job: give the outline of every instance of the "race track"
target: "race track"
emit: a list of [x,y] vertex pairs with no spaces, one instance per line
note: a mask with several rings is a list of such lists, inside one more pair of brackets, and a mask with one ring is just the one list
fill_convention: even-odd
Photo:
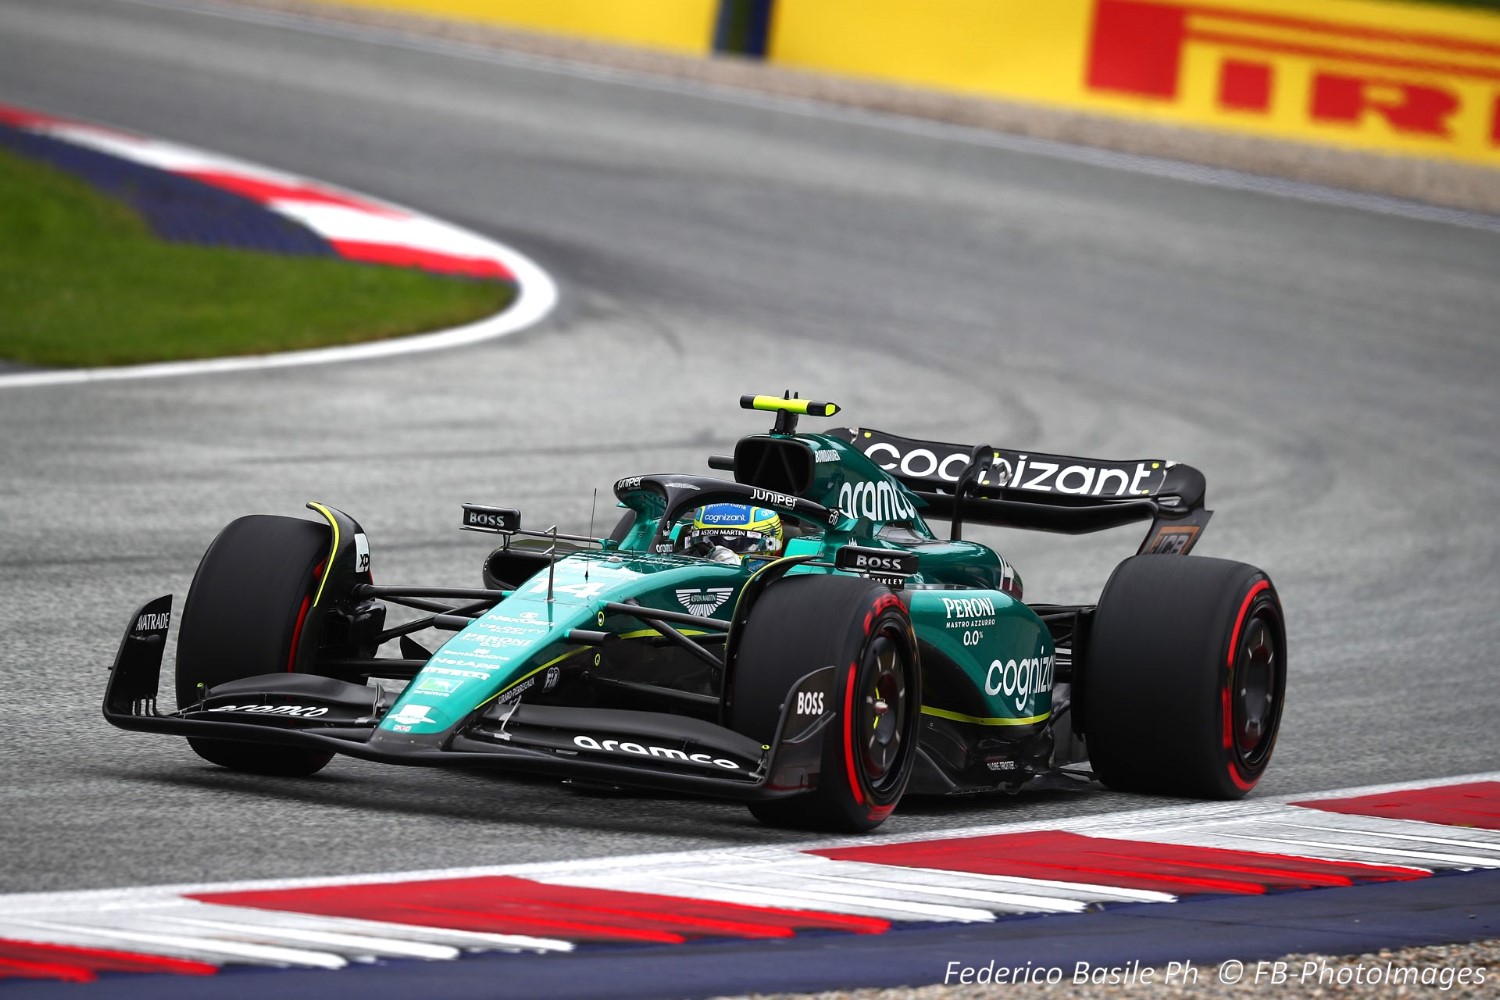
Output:
[[[1111,457],[1170,456],[1205,470],[1216,519],[1197,552],[1259,563],[1275,578],[1289,615],[1292,672],[1287,715],[1264,795],[1495,770],[1493,652],[1500,643],[1500,401],[1500,228],[1452,226],[1000,149],[963,132],[692,91],[372,33],[325,32],[115,0],[0,0],[0,101],[128,128],[281,167],[415,207],[518,247],[558,277],[563,305],[543,327],[482,346],[412,358],[275,372],[0,390],[0,708],[2,892],[480,865],[795,840],[755,825],[742,807],[654,796],[589,796],[542,782],[397,769],[345,760],[300,783],[231,774],[202,763],[178,740],[112,731],[98,715],[106,670],[130,610],[159,593],[184,595],[199,554],[222,524],[244,512],[297,513],[310,498],[348,509],[371,532],[377,581],[475,585],[486,539],[456,531],[459,501],[516,504],[532,523],[586,531],[594,488],[602,492],[596,526],[613,519],[607,485],[624,474],[690,469],[766,422],[735,408],[740,393],[791,389],[844,404],[847,420],[918,436]],[[991,531],[1036,600],[1089,600],[1138,539],[1131,532],[1077,539]],[[1119,810],[1149,801],[1097,790],[955,803],[908,802],[883,829],[891,833]]]

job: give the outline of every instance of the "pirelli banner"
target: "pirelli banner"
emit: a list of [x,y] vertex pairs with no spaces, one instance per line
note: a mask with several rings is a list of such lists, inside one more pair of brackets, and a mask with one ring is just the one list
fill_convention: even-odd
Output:
[[336,0],[343,5],[401,10],[688,54],[734,51],[788,66],[1172,124],[1207,127],[1356,149],[1451,159],[1500,167],[1500,14],[1425,3],[1370,0],[533,0]]
[[778,64],[1167,123],[1207,127],[1348,148],[1460,160],[1500,167],[1500,15],[1448,7],[1362,0],[966,0],[774,0],[766,56]]

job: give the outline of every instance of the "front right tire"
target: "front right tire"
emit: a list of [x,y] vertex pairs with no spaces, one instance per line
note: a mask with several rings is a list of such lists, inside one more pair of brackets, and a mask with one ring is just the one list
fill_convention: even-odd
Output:
[[[297,518],[252,514],[229,523],[209,546],[197,569],[181,614],[177,649],[176,690],[179,709],[198,703],[209,689],[229,681],[276,672],[306,670],[316,653],[320,620],[311,607],[324,560],[328,558],[331,533],[326,525]],[[320,770],[332,759],[332,752],[190,737],[187,742],[201,758],[236,771],[279,776],[307,776]]]

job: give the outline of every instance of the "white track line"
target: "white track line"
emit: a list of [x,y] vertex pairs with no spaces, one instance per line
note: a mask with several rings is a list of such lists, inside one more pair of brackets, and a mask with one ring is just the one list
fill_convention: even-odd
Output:
[[[0,933],[14,940],[24,940],[73,946],[116,949],[131,949],[147,954],[202,961],[339,969],[349,964],[345,958],[331,952],[263,945],[221,938],[213,939],[189,934],[161,933],[105,927],[77,922],[66,923],[26,919],[0,922]],[[20,928],[20,934],[8,932],[10,928]]]
[[324,192],[347,193],[367,210],[305,201],[276,200],[263,203],[266,210],[294,218],[329,239],[361,240],[498,262],[515,279],[516,299],[503,312],[461,327],[352,345],[259,355],[110,367],[42,370],[0,373],[0,389],[174,377],[276,369],[376,359],[471,345],[517,332],[541,322],[557,305],[558,287],[547,272],[519,251],[490,239],[395,204],[236,159],[84,123],[67,121],[29,129],[39,134],[93,148],[127,160],[173,172],[194,169],[232,169],[237,176],[302,185]]

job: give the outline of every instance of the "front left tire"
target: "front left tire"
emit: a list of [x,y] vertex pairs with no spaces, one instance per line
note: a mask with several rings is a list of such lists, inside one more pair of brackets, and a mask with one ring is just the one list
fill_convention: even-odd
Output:
[[837,832],[868,832],[889,817],[905,791],[916,756],[921,704],[921,678],[916,646],[908,611],[891,589],[861,578],[821,576],[796,576],[774,583],[756,602],[739,641],[728,716],[729,727],[769,745],[791,686],[806,673],[835,664],[835,728],[825,734],[817,787],[804,795],[750,804],[751,813],[767,825]]

